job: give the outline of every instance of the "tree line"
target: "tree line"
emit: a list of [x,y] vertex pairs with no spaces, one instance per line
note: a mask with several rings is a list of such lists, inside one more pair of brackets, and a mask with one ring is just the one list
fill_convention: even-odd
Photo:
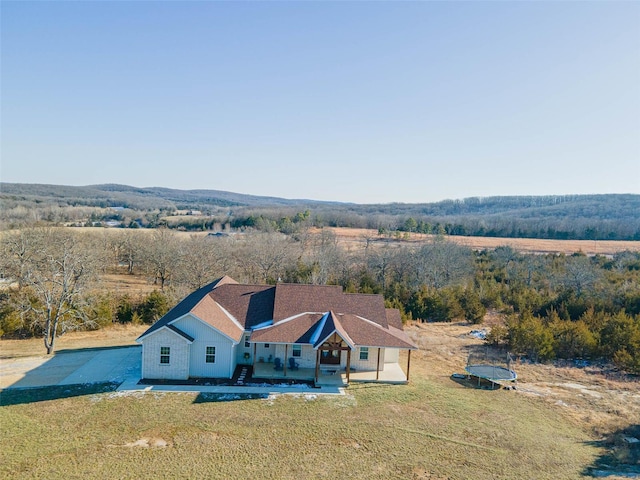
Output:
[[[347,250],[338,245],[336,237],[327,230],[311,235],[308,229],[294,229],[288,236],[273,228],[269,231],[249,230],[243,234],[220,236],[180,234],[167,228],[148,230],[122,229],[91,233],[68,228],[28,228],[3,234],[0,272],[6,279],[0,294],[0,333],[4,336],[41,335],[48,351],[55,349],[55,336],[77,328],[96,328],[116,322],[153,322],[188,293],[225,274],[245,283],[272,284],[279,282],[342,285],[347,292],[382,293],[388,306],[400,309],[403,319],[427,322],[462,320],[481,324],[488,309],[504,313],[505,323],[492,329],[488,342],[537,361],[559,358],[604,359],[630,371],[640,372],[640,252],[623,252],[611,257],[576,255],[522,255],[507,246],[478,253],[437,236],[423,245],[364,242],[358,250]],[[100,280],[110,272],[144,277],[156,290],[147,295],[123,295],[104,289]],[[307,223],[309,216],[303,211],[291,225]]]
[[[592,195],[528,196],[471,198],[419,204],[398,203],[366,205],[261,197],[210,190],[185,191],[162,188],[141,188],[119,185],[99,185],[88,187],[13,184],[1,183],[0,188],[0,229],[11,229],[37,225],[102,225],[109,221],[117,221],[122,228],[165,227],[189,231],[215,230],[228,224],[237,229],[275,230],[287,234],[303,225],[321,228],[326,226],[376,229],[382,232],[414,232],[437,234],[521,238],[609,240],[640,240],[640,195]],[[197,210],[203,215],[174,217],[179,210]],[[309,212],[302,223],[296,220],[304,212]]]

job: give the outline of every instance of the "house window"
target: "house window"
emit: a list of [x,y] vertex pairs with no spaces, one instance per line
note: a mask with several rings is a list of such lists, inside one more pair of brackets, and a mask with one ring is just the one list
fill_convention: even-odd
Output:
[[170,364],[170,347],[160,347],[160,364]]
[[269,343],[265,343],[264,346],[264,348],[269,348],[270,346],[270,344]]
[[249,342],[250,336],[245,336],[245,340],[244,344],[245,348],[249,348],[250,346],[250,340]]
[[301,345],[293,345],[292,348],[292,356],[295,357],[301,357]]
[[212,346],[207,346],[206,349],[206,360],[205,358],[206,363],[215,363],[215,359],[216,347]]
[[359,359],[362,360],[368,360],[368,356],[369,352],[368,347],[362,347],[360,348]]

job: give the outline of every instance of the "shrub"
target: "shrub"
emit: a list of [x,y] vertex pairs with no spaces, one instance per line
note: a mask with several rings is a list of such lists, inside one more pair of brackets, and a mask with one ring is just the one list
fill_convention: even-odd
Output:
[[117,306],[116,317],[117,321],[121,323],[128,323],[132,322],[135,308],[131,300],[128,296],[124,296],[120,298]]
[[508,337],[509,331],[506,326],[500,325],[496,325],[491,328],[490,332],[486,336],[485,342],[493,346],[497,347],[506,345],[508,342]]
[[156,289],[143,300],[137,309],[137,312],[144,323],[153,323],[165,314],[169,309],[169,301],[166,295]]
[[0,337],[14,334],[22,328],[23,324],[19,311],[9,304],[5,304],[0,307]]
[[464,312],[465,319],[474,324],[478,324],[482,323],[486,314],[486,308],[482,303],[480,297],[476,291],[470,288],[467,288],[460,298],[460,305]]
[[107,294],[91,299],[89,304],[91,305],[87,314],[88,318],[90,321],[89,328],[101,328],[112,324],[116,319],[117,307],[116,302],[111,295]]

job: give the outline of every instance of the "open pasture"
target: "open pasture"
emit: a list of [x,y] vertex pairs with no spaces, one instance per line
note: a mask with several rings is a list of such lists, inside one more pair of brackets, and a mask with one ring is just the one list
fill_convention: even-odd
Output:
[[[581,251],[587,255],[611,255],[623,251],[640,251],[640,241],[590,240],[560,240],[525,238],[478,237],[466,236],[446,236],[446,240],[477,250],[494,249],[501,246],[508,246],[521,253],[551,254],[564,254],[568,255]],[[384,235],[380,235],[377,230],[371,229],[325,227],[324,230],[330,231],[336,235],[339,243],[350,249],[362,247],[368,243],[397,243],[416,244],[431,241],[434,236],[420,233],[409,233],[405,235],[401,231],[399,237]],[[311,229],[312,233],[319,233],[321,229]]]
[[[504,479],[521,478],[576,479],[588,473],[605,451],[598,442],[607,430],[619,428],[640,412],[637,383],[575,368],[557,368],[546,365],[518,365],[518,390],[476,390],[452,381],[451,374],[463,370],[467,353],[483,346],[481,341],[469,335],[471,327],[465,324],[417,324],[406,327],[422,348],[412,356],[412,381],[406,386],[362,384],[349,386],[346,396],[322,397],[309,392],[300,395],[224,401],[204,394],[144,393],[126,394],[88,386],[85,396],[72,387],[41,400],[15,401],[0,407],[0,475],[4,478],[94,478],[328,478]],[[71,334],[61,337],[61,347],[74,348],[131,343],[138,331],[120,328],[101,338],[108,330]],[[26,344],[22,350],[2,340],[0,347],[5,355],[29,353],[37,345]]]

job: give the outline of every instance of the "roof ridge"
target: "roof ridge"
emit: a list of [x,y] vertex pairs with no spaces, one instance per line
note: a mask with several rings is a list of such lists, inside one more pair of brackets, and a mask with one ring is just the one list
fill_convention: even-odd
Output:
[[300,286],[318,288],[328,288],[339,289],[342,291],[344,290],[342,286],[340,285],[332,285],[326,284],[322,285],[318,284],[298,283],[287,283],[280,282],[274,285],[275,286]]

